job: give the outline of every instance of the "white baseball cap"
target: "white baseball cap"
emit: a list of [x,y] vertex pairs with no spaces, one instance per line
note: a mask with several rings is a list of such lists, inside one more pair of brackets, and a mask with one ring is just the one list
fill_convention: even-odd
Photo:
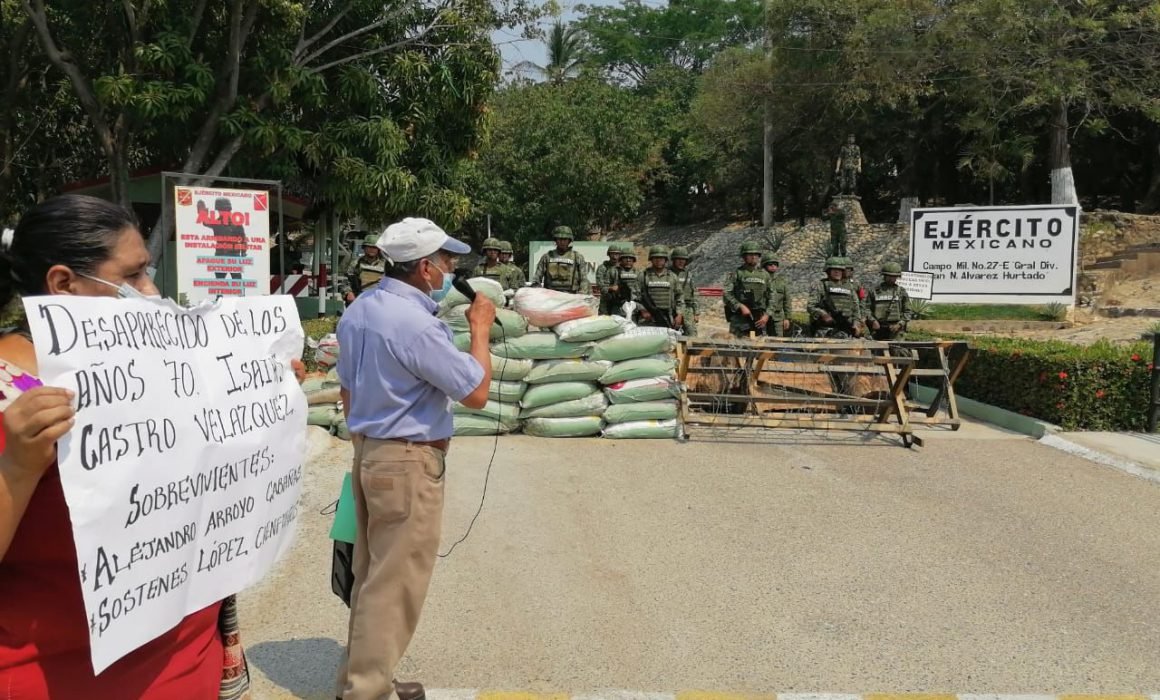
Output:
[[406,218],[385,228],[375,244],[394,262],[403,263],[422,259],[440,250],[444,250],[455,255],[464,255],[471,252],[470,246],[449,236],[445,231],[432,221],[422,218]]

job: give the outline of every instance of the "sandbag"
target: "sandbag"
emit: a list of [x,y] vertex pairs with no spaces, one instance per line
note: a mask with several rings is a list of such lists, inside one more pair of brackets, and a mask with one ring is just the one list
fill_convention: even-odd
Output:
[[588,397],[601,390],[594,383],[578,382],[555,382],[530,386],[524,394],[520,402],[520,406],[525,409],[529,409]]
[[497,419],[510,424],[516,423],[519,418],[520,406],[515,403],[505,403],[489,400],[484,407],[477,409],[470,408],[459,403],[453,403],[452,410],[453,415],[480,415]]
[[311,377],[307,379],[300,385],[304,393],[308,395],[322,390],[327,381],[324,377]]
[[480,415],[457,415],[453,416],[454,436],[493,436],[499,434],[508,434],[519,426]]
[[602,437],[613,439],[652,439],[677,438],[681,436],[680,425],[676,419],[670,420],[650,420],[629,422],[607,425],[602,432]]
[[598,301],[594,296],[588,295],[573,294],[535,287],[525,287],[518,290],[513,299],[513,308],[528,320],[531,324],[541,328],[551,328],[567,321],[595,316],[598,309]]
[[489,385],[488,397],[490,401],[495,401],[506,404],[517,404],[522,397],[526,389],[526,384],[521,381],[512,381],[492,380]]
[[678,334],[671,329],[655,327],[638,327],[599,342],[588,355],[588,359],[601,360],[610,360],[614,362],[647,357],[654,354],[671,352],[676,346]]
[[601,393],[597,392],[588,397],[541,406],[536,408],[524,409],[520,412],[520,419],[537,418],[564,418],[594,416],[601,416],[608,406],[607,398]]
[[608,385],[630,380],[666,376],[673,376],[676,364],[675,358],[670,355],[657,355],[648,357],[622,361],[614,364],[599,379],[601,384]]
[[491,351],[498,356],[514,359],[527,359],[540,360],[574,358],[579,358],[585,355],[591,348],[591,343],[571,343],[560,340],[553,332],[536,332],[517,338],[494,344]]
[[453,333],[453,344],[460,352],[469,352],[471,341],[470,334],[466,332],[461,333]]
[[314,357],[315,361],[318,366],[327,368],[334,367],[337,363],[340,351],[338,340],[336,334],[332,333],[326,335],[319,341],[315,350]]
[[612,404],[620,404],[632,402],[654,401],[675,398],[680,395],[680,385],[677,380],[667,377],[658,377],[645,379],[632,380],[611,385],[605,389],[605,393]]
[[627,403],[608,406],[602,415],[607,423],[612,424],[651,420],[669,420],[676,419],[678,415],[678,404],[676,400],[662,400],[641,402]]
[[573,342],[598,341],[618,334],[628,329],[632,324],[628,319],[620,316],[596,316],[563,322],[552,329],[562,340]]
[[523,429],[526,434],[538,437],[578,437],[591,436],[599,434],[603,425],[602,418],[595,416],[573,418],[534,418],[523,422]]
[[349,441],[351,436],[345,416],[339,413],[334,420],[331,426],[331,433],[340,439]]
[[526,383],[537,384],[566,381],[596,381],[611,368],[612,363],[605,361],[589,361],[573,359],[549,360],[537,362],[525,378]]
[[515,359],[500,357],[492,353],[491,357],[492,373],[492,379],[506,381],[522,381],[534,367],[535,363],[532,359]]
[[327,428],[331,427],[336,417],[341,415],[335,403],[310,406],[307,415],[307,424]]
[[337,371],[337,367],[329,369],[324,379],[328,382],[332,382],[336,383],[340,382]]
[[[484,277],[468,278],[467,283],[479,294],[486,296],[498,308],[504,307],[505,299],[503,287],[498,281]],[[439,304],[439,314],[442,315],[447,310],[459,306],[469,304],[469,300],[457,290],[453,288]]]
[[[494,341],[520,337],[528,333],[528,322],[516,312],[502,308],[496,310],[496,318],[489,331],[490,340]],[[469,334],[469,324],[465,315],[468,305],[460,305],[441,312],[440,318],[445,321],[455,334]]]
[[341,399],[341,386],[327,382],[321,390],[307,393],[307,402],[309,406],[338,403]]

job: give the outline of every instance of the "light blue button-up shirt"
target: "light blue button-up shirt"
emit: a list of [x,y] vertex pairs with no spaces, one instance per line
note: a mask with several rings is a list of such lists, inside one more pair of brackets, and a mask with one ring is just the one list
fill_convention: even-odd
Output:
[[372,438],[429,441],[451,438],[453,432],[451,401],[463,399],[478,387],[484,376],[484,370],[474,358],[454,348],[451,329],[434,315],[438,304],[410,284],[384,277],[378,286],[360,296],[343,315],[337,329],[340,350],[337,371],[342,387],[350,392],[348,427],[351,432]]

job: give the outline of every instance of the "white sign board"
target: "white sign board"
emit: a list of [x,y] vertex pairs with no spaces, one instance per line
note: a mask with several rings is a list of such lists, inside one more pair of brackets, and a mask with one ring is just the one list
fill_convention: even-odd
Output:
[[930,273],[904,271],[899,278],[898,285],[907,291],[909,298],[914,299],[931,300],[933,292],[933,285],[934,275]]
[[[575,241],[572,246],[585,260],[587,277],[590,284],[595,284],[596,279],[595,275],[598,267],[607,260],[607,249],[616,242],[610,241]],[[543,281],[533,279],[540,259],[546,254],[555,249],[555,241],[531,241],[529,245],[529,258],[528,281],[535,284]]]
[[966,303],[1044,304],[1054,302],[1074,304],[1078,233],[1079,207],[1072,205],[914,209],[911,216],[910,270],[933,273],[933,300],[937,302]]
[[175,218],[178,291],[191,304],[218,297],[258,296],[268,294],[270,286],[270,229],[268,192],[263,190],[224,189],[195,187],[175,187]]
[[24,299],[43,382],[76,392],[76,425],[58,444],[59,470],[72,524],[95,673],[177,625],[185,617],[257,582],[292,544],[303,472],[307,405],[289,362],[301,354],[304,336],[292,298],[283,295],[225,300],[187,311],[169,301],[55,296]]

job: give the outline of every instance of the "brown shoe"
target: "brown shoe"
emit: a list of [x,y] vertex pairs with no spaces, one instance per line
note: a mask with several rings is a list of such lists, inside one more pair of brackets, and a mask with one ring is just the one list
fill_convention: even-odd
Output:
[[425,700],[425,690],[422,684],[417,682],[402,682],[395,680],[394,687],[399,700]]

